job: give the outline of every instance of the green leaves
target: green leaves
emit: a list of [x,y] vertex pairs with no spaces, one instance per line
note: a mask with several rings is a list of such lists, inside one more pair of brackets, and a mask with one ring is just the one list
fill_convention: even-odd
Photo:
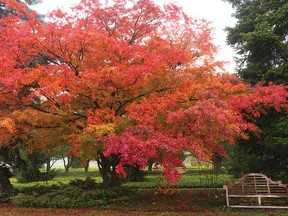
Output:
[[[285,75],[285,67],[282,67],[286,64],[288,56],[287,37],[288,33],[287,28],[288,25],[287,20],[288,7],[286,1],[266,1],[255,0],[251,1],[227,1],[232,3],[236,10],[234,15],[238,20],[235,27],[231,27],[226,29],[228,33],[228,44],[234,47],[240,56],[238,60],[238,74],[244,79],[254,84],[261,80],[270,81],[273,73],[277,74],[277,83],[287,83],[288,81]],[[269,69],[270,76],[265,75]],[[281,75],[282,81],[279,79]]]

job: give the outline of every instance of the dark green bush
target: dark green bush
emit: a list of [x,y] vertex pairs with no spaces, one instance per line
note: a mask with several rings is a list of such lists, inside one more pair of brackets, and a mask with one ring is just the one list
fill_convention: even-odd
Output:
[[116,203],[118,204],[136,201],[137,199],[141,199],[141,195],[138,193],[129,189],[120,187],[110,188],[105,188],[97,184],[92,178],[88,178],[84,180],[79,180],[79,179],[71,181],[70,183],[65,185],[39,186],[29,187],[21,189],[20,193],[16,196],[12,198],[12,202],[20,207],[31,207],[54,208],[78,208],[80,207],[85,208],[98,207],[110,205]]
[[52,169],[54,170],[51,170],[48,172],[41,173],[40,177],[40,181],[46,181],[51,180],[55,178],[57,174],[56,170]]
[[139,166],[134,167],[129,165],[126,165],[125,167],[125,171],[126,171],[128,176],[127,178],[128,180],[137,182],[138,181],[143,181],[144,179],[144,174],[143,170],[141,170]]
[[95,188],[100,187],[100,184],[97,184],[95,180],[89,177],[88,176],[85,180],[79,179],[77,179],[70,181],[69,185],[71,185],[84,189],[88,190],[93,189],[97,189]]
[[54,191],[60,190],[61,186],[64,186],[64,184],[58,185],[54,184],[50,186],[37,185],[29,187],[21,187],[23,188],[19,189],[19,193],[30,195],[31,195],[35,194],[40,195],[53,192]]
[[47,172],[43,173],[40,172],[40,170],[37,170],[33,168],[30,167],[25,170],[23,168],[22,171],[17,173],[16,176],[17,182],[21,183],[25,183],[39,181],[45,181],[52,180],[57,174],[58,173],[54,170],[50,170],[47,174]]
[[11,197],[15,196],[17,194],[17,190],[13,188],[9,189],[9,190],[5,192],[0,194],[0,203],[2,203],[7,202],[11,200]]

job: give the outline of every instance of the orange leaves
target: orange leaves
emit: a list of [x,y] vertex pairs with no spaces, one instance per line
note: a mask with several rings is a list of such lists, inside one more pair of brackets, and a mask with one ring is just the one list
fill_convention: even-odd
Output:
[[89,109],[87,112],[87,122],[90,124],[95,125],[99,125],[104,124],[111,123],[115,122],[116,117],[115,116],[115,111],[108,108],[103,108],[105,109],[96,109],[98,110]]
[[175,98],[168,94],[159,97],[153,94],[148,98],[148,97],[144,99],[144,100],[137,104],[133,104],[125,109],[128,111],[130,119],[135,120],[141,124],[154,125],[157,120],[158,114],[166,111],[170,108],[176,105],[176,101]]
[[62,104],[62,102],[65,106],[69,106],[71,104],[73,96],[70,94],[66,92],[62,93],[57,97],[59,103]]
[[15,129],[15,123],[13,119],[9,118],[5,118],[0,121],[0,126],[2,129],[6,129],[9,133],[13,133]]

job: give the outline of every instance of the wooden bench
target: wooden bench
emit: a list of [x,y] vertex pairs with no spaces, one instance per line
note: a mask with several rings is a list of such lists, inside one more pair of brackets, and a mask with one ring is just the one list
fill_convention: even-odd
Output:
[[[288,198],[288,185],[284,184],[280,181],[273,181],[265,175],[257,173],[250,173],[244,175],[239,179],[234,182],[229,183],[228,185],[224,185],[223,187],[226,191],[226,201],[228,207],[237,208],[282,208],[288,209],[288,206],[286,198]],[[279,203],[268,204],[268,205],[262,203],[262,198],[267,198],[271,199],[278,198],[285,198],[284,204],[279,205]],[[249,199],[253,198],[257,198],[258,203],[247,202],[238,204],[229,204],[233,201],[235,202],[237,198],[249,198]]]

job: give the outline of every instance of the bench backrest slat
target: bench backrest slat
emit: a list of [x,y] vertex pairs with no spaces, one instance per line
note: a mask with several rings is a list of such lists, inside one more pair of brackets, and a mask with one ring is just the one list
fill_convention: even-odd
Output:
[[256,173],[250,173],[243,176],[239,179],[238,180],[227,185],[227,188],[228,186],[230,192],[228,193],[237,194],[277,194],[288,193],[288,189],[287,185],[282,184],[280,181],[273,181],[265,175]]

